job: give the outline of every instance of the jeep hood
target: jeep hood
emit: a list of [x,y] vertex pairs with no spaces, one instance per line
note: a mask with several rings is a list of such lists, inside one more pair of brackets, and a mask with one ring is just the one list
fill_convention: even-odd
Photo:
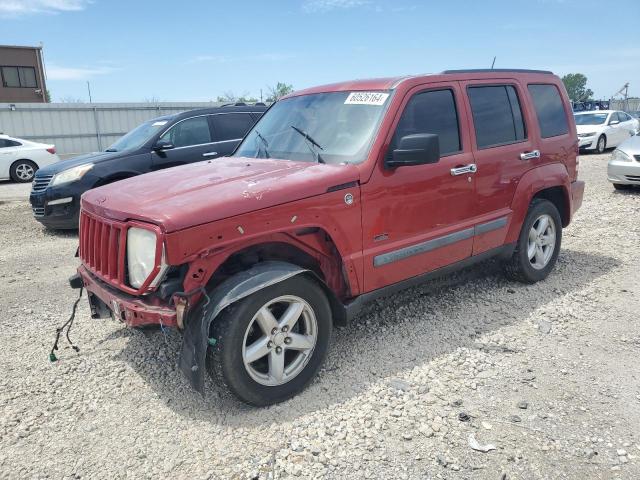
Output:
[[161,225],[166,233],[326,193],[329,188],[358,180],[358,169],[353,165],[334,165],[271,159],[231,157],[185,165],[135,177],[87,191],[82,197],[82,208],[103,217],[122,221],[139,220]]

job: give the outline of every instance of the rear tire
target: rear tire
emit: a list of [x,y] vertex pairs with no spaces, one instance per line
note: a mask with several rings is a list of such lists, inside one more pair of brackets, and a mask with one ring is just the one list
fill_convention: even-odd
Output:
[[633,186],[628,184],[620,184],[614,183],[613,185],[616,190],[629,190],[633,188]]
[[505,264],[505,272],[508,277],[517,281],[531,284],[546,278],[554,267],[560,250],[562,233],[562,222],[559,212],[553,203],[544,199],[534,199],[531,203],[512,256]]
[[224,389],[246,403],[256,406],[266,406],[287,400],[303,390],[315,376],[324,361],[329,346],[332,328],[332,317],[329,303],[322,289],[315,281],[303,275],[299,275],[263,289],[226,308],[212,324],[211,338],[215,339],[214,346],[209,347],[207,358],[207,369],[212,378]]
[[595,151],[596,151],[597,154],[603,154],[606,148],[606,137],[602,134],[598,139]]
[[11,179],[15,182],[22,183],[27,183],[32,181],[38,168],[37,164],[29,160],[23,159],[15,162],[11,165],[10,170],[10,175]]

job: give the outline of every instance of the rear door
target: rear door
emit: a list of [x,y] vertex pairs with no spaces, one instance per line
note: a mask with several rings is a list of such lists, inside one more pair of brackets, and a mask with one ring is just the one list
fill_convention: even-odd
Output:
[[215,114],[210,116],[210,120],[215,142],[215,148],[209,156],[214,158],[218,156],[226,156],[231,154],[245,135],[255,122],[254,116],[249,112],[231,112]]
[[513,79],[462,81],[471,117],[471,146],[477,169],[475,176],[475,198],[474,207],[476,219],[476,227],[473,251],[475,255],[502,245],[506,236],[508,223],[511,217],[511,203],[519,180],[526,171],[541,162],[539,148],[535,139],[530,135],[527,127],[530,122],[531,113],[523,100],[525,93],[523,86]]
[[19,159],[18,156],[19,149],[22,145],[21,143],[14,140],[0,138],[0,178],[4,179],[9,178],[10,167],[13,162]]
[[618,116],[624,129],[628,131],[628,136],[631,136],[635,134],[635,123],[632,117],[626,113],[624,112],[618,112]]
[[212,133],[207,115],[200,115],[180,120],[170,127],[166,132],[162,134],[159,140],[165,141],[173,145],[173,148],[165,150],[152,152],[152,169],[156,170],[170,167],[204,160],[208,157],[207,153],[211,151],[216,151],[213,147],[214,142]]

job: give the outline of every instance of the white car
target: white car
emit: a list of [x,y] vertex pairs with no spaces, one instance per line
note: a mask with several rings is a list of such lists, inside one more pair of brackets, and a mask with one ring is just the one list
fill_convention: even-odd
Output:
[[56,152],[54,145],[37,143],[0,134],[0,180],[5,180],[10,179],[16,182],[31,182],[37,170],[60,160]]
[[594,111],[578,112],[574,113],[574,117],[577,129],[580,149],[589,150],[594,150],[598,153],[603,153],[606,148],[611,148],[615,147],[632,136],[640,133],[640,121],[621,111],[604,110]]

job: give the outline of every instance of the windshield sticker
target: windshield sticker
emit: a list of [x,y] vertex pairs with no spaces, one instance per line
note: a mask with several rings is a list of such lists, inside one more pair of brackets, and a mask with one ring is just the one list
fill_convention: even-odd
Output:
[[351,92],[343,104],[358,105],[369,105],[380,106],[384,104],[387,99],[389,95],[388,93],[374,92]]
[[168,121],[157,121],[153,123],[152,126],[162,126],[166,124],[167,124]]

